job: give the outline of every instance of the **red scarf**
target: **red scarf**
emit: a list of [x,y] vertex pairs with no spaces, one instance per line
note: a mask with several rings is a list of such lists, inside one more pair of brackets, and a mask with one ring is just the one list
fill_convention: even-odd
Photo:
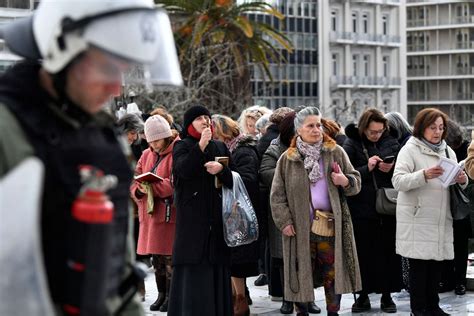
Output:
[[[187,133],[192,137],[198,140],[200,140],[201,136],[201,133],[200,133],[196,130],[192,124],[190,124],[187,129]],[[210,127],[211,129],[211,130],[212,135],[214,131],[212,123]]]

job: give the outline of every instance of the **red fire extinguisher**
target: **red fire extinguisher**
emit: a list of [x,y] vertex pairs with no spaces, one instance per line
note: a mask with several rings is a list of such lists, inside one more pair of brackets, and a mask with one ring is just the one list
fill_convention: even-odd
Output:
[[71,208],[71,220],[68,230],[67,280],[65,298],[63,309],[69,315],[106,315],[104,303],[106,296],[106,271],[109,265],[108,248],[113,237],[112,224],[114,213],[114,206],[105,192],[117,184],[117,177],[109,175],[104,175],[102,171],[89,165],[80,165],[79,171],[83,185]]

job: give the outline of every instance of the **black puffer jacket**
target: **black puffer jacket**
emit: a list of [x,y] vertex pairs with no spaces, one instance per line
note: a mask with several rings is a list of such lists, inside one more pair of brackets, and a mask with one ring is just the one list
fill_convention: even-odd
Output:
[[358,128],[353,124],[349,124],[345,130],[347,138],[343,146],[354,168],[360,172],[362,181],[362,187],[360,192],[357,196],[346,197],[351,211],[352,218],[377,218],[378,216],[375,210],[375,191],[372,173],[375,177],[376,181],[378,187],[393,187],[391,180],[393,173],[393,169],[388,173],[380,172],[377,167],[370,173],[368,169],[368,159],[363,150],[362,141],[367,149],[369,158],[376,155],[382,158],[393,155],[397,156],[399,149],[399,145],[396,139],[390,135],[388,131],[384,132],[377,143],[369,142],[366,137],[361,138],[358,132]]
[[[239,141],[236,149],[232,153],[231,157],[237,172],[239,173],[247,190],[256,214],[259,225],[263,220],[260,213],[259,200],[259,191],[258,172],[260,164],[260,160],[256,149],[257,142],[255,138],[251,136],[246,136]],[[233,248],[232,251],[232,264],[236,264],[252,262],[257,262],[259,255],[259,250],[258,243],[257,241],[250,244]]]

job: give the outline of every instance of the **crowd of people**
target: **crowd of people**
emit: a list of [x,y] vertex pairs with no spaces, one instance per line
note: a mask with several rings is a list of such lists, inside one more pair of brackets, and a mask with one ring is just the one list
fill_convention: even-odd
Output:
[[[321,312],[321,308],[314,303],[314,289],[323,285],[328,315],[338,315],[342,294],[355,293],[352,313],[363,313],[372,309],[369,293],[381,293],[380,308],[382,312],[397,313],[397,307],[391,295],[405,289],[410,295],[412,315],[447,315],[439,306],[438,292],[454,290],[458,296],[466,293],[467,243],[471,230],[469,218],[452,220],[449,202],[449,190],[435,179],[444,173],[437,163],[440,157],[463,160],[467,157],[468,141],[464,138],[462,128],[437,109],[427,108],[417,114],[413,128],[399,112],[383,113],[373,107],[364,111],[356,124],[349,124],[344,128],[334,121],[323,117],[317,107],[302,107],[297,110],[284,107],[271,111],[262,107],[251,107],[243,111],[238,120],[222,114],[212,114],[201,104],[195,104],[185,113],[181,130],[172,129],[164,117],[171,116],[164,109],[146,120],[144,137],[150,146],[139,159],[135,174],[154,171],[165,180],[154,184],[148,192],[136,181],[132,186],[132,197],[138,206],[139,229],[137,254],[152,256],[159,294],[151,310],[167,311],[171,315],[182,315],[194,310],[211,315],[248,315],[252,302],[245,279],[254,276],[265,276],[271,298],[282,301],[280,313],[304,315]],[[260,239],[248,245],[229,248],[224,243],[222,227],[222,201],[220,190],[215,187],[213,178],[218,177],[224,186],[232,187],[231,170],[241,175],[260,224]],[[394,188],[399,192],[396,216],[378,213],[376,205],[377,188]],[[311,228],[315,220],[322,216],[328,216],[333,233],[321,236]],[[463,170],[452,180],[466,189],[469,180]],[[168,198],[172,215],[169,222],[159,208]],[[156,213],[147,210],[147,194],[154,196]],[[217,156],[229,156],[229,164],[222,164],[214,161]],[[156,146],[156,140],[168,137],[167,146]],[[158,227],[169,229],[169,234],[163,237]],[[143,248],[143,244],[157,244],[157,248]],[[171,273],[171,289],[160,278],[169,280]],[[262,117],[265,122],[263,129],[259,122]],[[131,144],[140,142],[139,137]]]

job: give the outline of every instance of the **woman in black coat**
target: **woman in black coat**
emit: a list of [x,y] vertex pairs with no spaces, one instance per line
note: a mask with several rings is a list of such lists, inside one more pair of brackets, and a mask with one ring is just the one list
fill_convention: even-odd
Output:
[[375,292],[382,293],[381,308],[383,312],[394,313],[398,310],[391,297],[391,292],[400,292],[402,285],[401,258],[395,252],[395,237],[396,227],[395,216],[389,216],[379,215],[375,209],[375,193],[374,178],[378,187],[393,187],[391,181],[394,163],[384,163],[383,159],[389,156],[397,156],[399,149],[399,145],[396,139],[389,135],[387,122],[382,113],[375,109],[367,109],[359,119],[358,127],[353,124],[348,125],[345,130],[347,138],[343,147],[348,155],[352,164],[361,175],[362,181],[362,188],[358,195],[347,198],[353,223],[363,289],[352,307],[352,312],[362,312],[370,310],[371,306],[368,294]]
[[[258,172],[260,161],[256,147],[257,141],[254,136],[241,134],[238,123],[234,121],[229,117],[222,115],[213,115],[212,119],[215,129],[213,138],[223,141],[231,153],[231,157],[236,169],[243,181],[257,216],[258,222],[262,221],[259,211],[259,193]],[[256,241],[247,245],[239,246],[232,249],[232,258],[231,271],[233,290],[235,294],[234,307],[234,316],[248,315],[250,312],[247,299],[245,295],[246,278],[258,275],[259,243]]]
[[184,115],[184,122],[183,131],[181,135],[182,139],[175,144],[173,152],[173,170],[175,190],[175,203],[177,211],[176,224],[176,232],[172,260],[174,268],[169,301],[168,315],[213,315],[217,316],[226,315],[232,315],[232,303],[230,275],[230,250],[225,243],[223,234],[221,189],[215,188],[215,180],[216,176],[227,188],[232,188],[233,182],[230,168],[215,161],[215,157],[223,156],[230,157],[230,153],[225,145],[221,142],[212,140],[212,131],[210,123],[210,112],[205,108],[198,105],[188,109]]

